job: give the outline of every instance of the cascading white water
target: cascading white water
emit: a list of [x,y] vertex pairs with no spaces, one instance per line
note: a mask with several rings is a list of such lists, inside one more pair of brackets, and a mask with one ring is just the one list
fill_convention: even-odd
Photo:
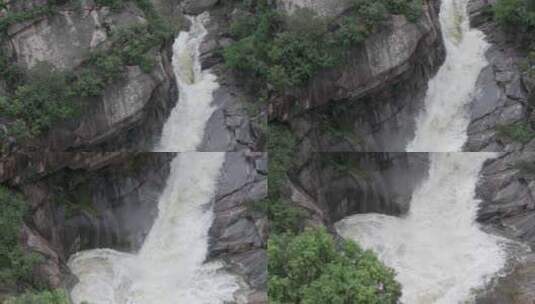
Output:
[[108,249],[101,249],[79,252],[70,259],[68,264],[72,272],[78,277],[79,282],[70,293],[75,304],[79,304],[85,301],[92,304],[219,304],[234,300],[234,293],[239,287],[236,278],[222,270],[222,265],[218,263],[204,263],[207,254],[208,240],[208,231],[214,218],[211,206],[225,154],[217,152],[189,152],[180,154],[171,162],[171,171],[165,188],[159,200],[159,214],[140,251],[136,254],[123,253]]
[[483,287],[505,264],[505,254],[496,236],[483,232],[475,221],[479,201],[474,199],[479,172],[484,161],[491,156],[487,153],[432,153],[429,177],[413,194],[410,212],[406,217],[398,217],[379,214],[358,214],[344,219],[336,224],[337,229],[344,238],[353,239],[361,243],[363,247],[374,250],[385,264],[396,270],[398,280],[402,285],[402,304],[454,304],[471,302],[473,289]]
[[213,152],[208,153],[194,152],[202,140],[206,123],[214,110],[211,104],[213,91],[218,87],[215,76],[201,69],[199,58],[199,46],[206,34],[204,23],[209,15],[204,14],[190,18],[192,25],[190,32],[181,32],[174,44],[173,64],[180,93],[180,99],[165,125],[157,151],[180,152],[171,163],[171,172],[158,204],[159,214],[140,251],[135,254],[124,253],[109,249],[99,249],[80,252],[70,258],[68,265],[79,281],[70,293],[75,304],[79,304],[85,301],[91,304],[218,304],[236,300],[234,296],[239,287],[237,278],[225,272],[218,262],[205,263],[208,247],[208,232],[213,220],[212,201],[214,197],[218,179],[225,157],[225,153]]
[[[383,262],[396,270],[398,280],[402,285],[402,304],[451,304],[472,302],[474,289],[481,288],[505,266],[506,254],[497,237],[483,232],[475,220],[479,202],[474,199],[479,173],[485,160],[493,156],[487,153],[431,153],[428,177],[413,194],[409,212],[404,218],[379,214],[358,214],[344,219],[336,224],[337,229],[343,237],[356,240],[366,248],[374,250]],[[425,101],[425,108],[417,119],[415,137],[407,146],[406,151],[441,152],[461,151],[467,137],[466,132],[469,121],[468,107],[476,90],[475,85],[480,72],[487,64],[484,54],[488,46],[481,31],[470,29],[466,8],[469,0],[442,0],[440,19],[447,52],[445,63],[430,82]]]
[[204,24],[210,16],[206,12],[198,16],[189,18],[192,24],[190,31],[180,33],[173,46],[173,67],[179,93],[179,99],[169,118],[164,125],[159,143],[156,148],[156,152],[179,152],[196,151],[203,138],[206,123],[214,112],[215,108],[212,104],[214,91],[218,88],[217,77],[208,70],[202,70],[200,60],[200,46],[207,34]]
[[476,81],[482,69],[488,64],[485,55],[488,45],[484,39],[484,35],[480,30],[470,28],[467,7],[468,0],[442,0],[440,19],[447,55],[443,65],[435,76],[428,83],[429,87],[426,94],[424,108],[416,120],[416,131],[415,136],[405,149],[410,152],[451,152],[460,151],[467,138],[466,130],[470,120],[468,108],[476,90]]

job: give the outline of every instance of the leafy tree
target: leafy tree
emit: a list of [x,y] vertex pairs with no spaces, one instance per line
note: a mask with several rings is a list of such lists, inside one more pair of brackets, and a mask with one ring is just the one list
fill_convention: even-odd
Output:
[[31,76],[30,81],[17,87],[13,96],[0,98],[0,115],[15,118],[21,127],[26,128],[25,133],[34,136],[38,135],[60,120],[71,116],[75,113],[76,105],[72,98],[72,92],[69,88],[65,74],[54,70],[44,65],[37,65],[31,72]]
[[31,275],[33,266],[39,259],[37,256],[24,254],[19,242],[20,231],[23,221],[23,217],[26,211],[26,204],[19,195],[15,194],[4,187],[0,187],[0,204],[3,208],[0,208],[0,284],[6,286],[15,286],[19,284],[30,285],[34,283]]
[[[136,25],[126,28],[122,28],[114,32],[111,39],[112,47],[107,51],[100,51],[93,53],[77,71],[65,72],[56,71],[53,67],[41,64],[27,72],[27,76],[13,63],[2,48],[0,48],[0,78],[6,81],[8,91],[6,96],[0,96],[0,116],[9,118],[8,132],[2,137],[11,136],[20,139],[25,139],[38,136],[60,121],[75,116],[81,107],[83,99],[101,96],[105,88],[113,82],[121,78],[126,65],[137,65],[146,73],[152,71],[155,62],[149,54],[150,50],[161,45],[174,36],[174,31],[157,13],[149,0],[133,0],[144,13],[149,22],[145,25]],[[54,13],[57,6],[65,4],[69,0],[54,0],[45,5],[26,12],[9,13],[0,20],[0,39],[10,25],[48,14]],[[97,5],[119,8],[126,1],[122,0],[96,0]]]
[[54,291],[31,292],[27,292],[21,295],[14,297],[8,298],[5,302],[5,304],[70,304],[68,297],[66,292],[62,290],[52,290]]
[[530,0],[498,0],[493,8],[495,19],[503,26],[509,28],[513,28],[517,31],[526,32],[531,32],[535,31],[535,3]]
[[406,15],[409,20],[415,21],[420,17],[422,5],[421,0],[381,0],[377,1],[359,0],[354,0],[354,4],[348,15],[338,19],[329,19],[318,16],[310,10],[302,9],[289,16],[283,16],[277,11],[273,9],[264,1],[257,1],[255,6],[250,3],[244,4],[250,11],[237,17],[231,25],[231,35],[238,40],[223,50],[224,58],[227,66],[248,77],[252,76],[260,83],[269,83],[278,91],[282,91],[305,84],[321,70],[339,65],[343,60],[344,50],[361,43],[383,23],[389,13]]
[[356,243],[349,241],[342,241],[337,245],[332,236],[326,232],[323,228],[307,230],[299,235],[285,234],[273,236],[268,243],[268,271],[270,275],[268,283],[268,288],[270,303],[337,304],[353,303],[366,304],[396,304],[401,294],[401,285],[394,280],[394,271],[383,265],[371,251],[364,251]]

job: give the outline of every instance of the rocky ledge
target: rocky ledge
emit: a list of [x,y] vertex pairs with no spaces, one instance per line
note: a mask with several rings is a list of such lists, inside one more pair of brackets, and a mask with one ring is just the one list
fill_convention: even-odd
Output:
[[401,215],[409,211],[409,204],[414,190],[427,175],[428,161],[428,153],[312,153],[305,157],[296,157],[305,161],[296,164],[288,172],[288,182],[283,191],[292,203],[306,212],[305,225],[324,225],[332,229],[334,223],[352,214],[373,212],[394,215]]
[[533,151],[535,147],[535,139],[524,142],[519,142],[500,134],[498,129],[515,124],[529,124],[531,116],[530,96],[534,91],[534,86],[531,80],[521,71],[520,66],[525,57],[524,52],[519,50],[511,36],[504,32],[493,20],[490,8],[494,1],[472,0],[469,4],[468,9],[471,21],[471,25],[483,31],[489,44],[489,48],[485,54],[489,64],[480,74],[476,86],[477,90],[470,109],[471,119],[468,129],[468,139],[464,147],[464,151]]
[[[177,93],[171,63],[171,50],[169,44],[156,47],[149,53],[155,64],[150,72],[144,72],[137,66],[128,66],[122,78],[104,90],[101,97],[89,98],[82,116],[65,121],[52,128],[44,135],[26,144],[26,149],[56,151],[115,151],[124,150],[148,151],[177,99]],[[24,22],[11,25],[8,30],[8,41],[3,43],[11,58],[16,58],[16,64],[25,69],[33,68],[38,62],[46,62],[56,69],[63,71],[73,71],[78,69],[87,59],[91,52],[109,50],[111,46],[109,37],[114,30],[148,22],[142,10],[130,2],[119,10],[96,6],[93,0],[80,1],[79,8],[69,4],[58,7],[55,13]],[[32,0],[26,5],[43,6],[48,1]],[[165,0],[158,0],[157,8],[164,4]],[[24,9],[12,6],[11,10]]]
[[354,151],[382,152],[387,151],[404,151],[407,139],[413,136],[416,115],[420,112],[427,87],[427,82],[436,72],[446,57],[438,17],[440,6],[440,0],[424,1],[422,17],[415,23],[411,23],[402,16],[391,16],[378,32],[370,36],[363,45],[350,51],[343,67],[327,70],[319,74],[305,88],[293,90],[275,100],[270,109],[271,118],[288,121],[299,138],[302,146],[311,151],[349,152]]
[[[0,160],[0,181],[12,190],[22,192],[30,207],[30,213],[21,231],[21,240],[27,252],[37,252],[45,258],[34,268],[34,278],[52,288],[69,285],[72,279],[66,264],[69,256],[81,250],[97,248],[111,248],[133,253],[140,248],[158,213],[158,200],[165,186],[169,172],[169,164],[175,153],[65,153],[16,155]],[[267,194],[267,155],[263,153],[227,152],[213,205],[215,217],[211,228],[208,259],[224,260],[227,269],[242,278],[244,284],[238,295],[248,303],[267,303],[267,260],[266,251],[268,232],[268,222],[260,205]]]

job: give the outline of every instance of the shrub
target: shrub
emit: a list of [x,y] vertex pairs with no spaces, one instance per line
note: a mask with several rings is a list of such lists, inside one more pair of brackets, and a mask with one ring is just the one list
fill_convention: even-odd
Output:
[[354,9],[356,13],[356,15],[360,17],[368,26],[373,27],[379,24],[385,20],[388,13],[387,7],[383,1],[356,0],[354,5]]
[[114,52],[109,53],[99,52],[95,52],[89,59],[89,66],[91,66],[101,79],[105,83],[110,83],[114,81],[120,77],[124,69],[124,63],[122,58]]
[[37,65],[31,72],[31,78],[27,83],[17,87],[12,97],[5,97],[0,99],[0,115],[6,117],[10,117],[15,119],[20,127],[25,126],[26,130],[23,132],[33,136],[38,135],[60,120],[74,115],[77,105],[72,98],[72,91],[70,90],[64,73],[58,72],[44,65]]
[[6,35],[6,33],[9,27],[14,24],[30,20],[42,16],[54,13],[53,7],[53,3],[48,5],[39,6],[27,11],[13,12],[7,12],[0,20],[0,38]]
[[531,128],[529,124],[524,122],[519,122],[514,124],[498,126],[497,131],[498,136],[510,139],[514,141],[526,144],[535,138],[535,132]]
[[10,63],[10,59],[3,49],[4,48],[0,47],[0,79],[6,82],[7,87],[11,89],[15,87],[19,83],[22,81],[23,77],[22,71],[20,69],[17,65]]
[[224,49],[223,54],[227,67],[239,71],[242,75],[255,78],[258,83],[269,83],[278,91],[283,91],[290,88],[303,85],[321,70],[339,65],[343,60],[344,50],[350,47],[361,43],[385,20],[388,13],[396,13],[405,14],[409,20],[416,21],[421,14],[421,0],[383,0],[379,1],[355,0],[349,15],[337,20],[330,20],[316,15],[310,10],[298,10],[290,16],[283,17],[277,11],[272,9],[265,2],[257,2],[255,6],[251,4],[243,5],[253,11],[235,18],[231,26],[231,35],[239,40]]
[[408,20],[412,22],[416,22],[422,13],[422,0],[387,0],[386,5],[389,11],[394,14],[401,14],[406,16]]
[[[156,12],[149,0],[135,0],[136,5],[142,10],[149,21],[148,25],[137,25],[119,30],[112,35],[112,47],[109,51],[93,53],[84,64],[75,72],[66,73],[55,71],[50,67],[38,67],[29,71],[29,77],[25,78],[22,72],[12,63],[4,52],[0,48],[0,77],[6,80],[9,92],[7,96],[0,96],[0,116],[10,118],[9,132],[3,136],[12,136],[22,139],[38,136],[60,120],[74,116],[81,105],[80,99],[90,97],[100,96],[108,85],[120,78],[125,69],[125,65],[138,65],[144,72],[148,73],[153,69],[154,61],[148,53],[151,49],[160,46],[173,36],[174,32],[168,25]],[[0,32],[6,32],[8,25],[30,19],[40,15],[54,13],[53,7],[66,2],[57,0],[29,12],[8,14],[0,20]],[[125,0],[97,0],[97,5],[102,5],[118,8]]]
[[233,20],[230,26],[230,31],[231,35],[235,38],[240,39],[244,38],[253,34],[255,29],[257,26],[257,21],[255,17],[248,14],[239,16]]
[[268,170],[269,186],[269,194],[270,198],[279,198],[279,192],[281,187],[286,181],[286,173],[290,166],[294,158],[297,141],[292,132],[286,126],[275,123],[269,125],[268,147],[267,148],[270,154]]
[[535,4],[530,0],[498,0],[493,9],[495,18],[503,27],[514,29],[516,31],[526,32],[535,30]]
[[55,290],[51,291],[45,291],[36,293],[28,292],[18,296],[9,298],[5,302],[5,304],[69,304],[70,302],[66,292],[62,290]]
[[3,208],[0,208],[0,284],[7,286],[14,286],[20,284],[30,285],[34,283],[31,275],[33,266],[39,259],[36,255],[25,255],[19,243],[20,230],[23,222],[23,217],[26,211],[26,204],[20,196],[3,187],[0,187],[0,204]]
[[274,235],[287,232],[298,233],[302,228],[302,221],[304,214],[302,210],[294,206],[289,202],[281,198],[269,198],[255,203],[255,207],[260,209],[259,211],[266,215],[269,220],[270,226],[270,233]]
[[116,9],[120,8],[124,3],[123,2],[125,1],[121,0],[95,0],[96,5],[101,6],[106,6]]
[[273,236],[268,243],[268,271],[269,275],[268,288],[270,303],[276,304],[281,303],[323,304],[354,303],[365,304],[370,303],[397,303],[401,293],[401,285],[394,280],[394,271],[383,265],[371,251],[364,251],[355,243],[351,241],[342,241],[338,246],[330,235],[323,228],[306,231],[298,235],[285,234]]

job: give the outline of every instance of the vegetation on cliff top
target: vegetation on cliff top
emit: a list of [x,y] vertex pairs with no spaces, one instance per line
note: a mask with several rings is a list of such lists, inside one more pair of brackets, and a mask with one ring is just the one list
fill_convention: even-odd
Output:
[[293,87],[302,86],[320,71],[324,69],[334,67],[344,62],[344,58],[349,48],[360,44],[384,22],[389,14],[402,14],[412,21],[416,21],[421,14],[422,6],[421,0],[382,0],[378,1],[354,0],[353,6],[341,16],[331,18],[319,17],[309,10],[299,10],[290,16],[285,16],[270,6],[266,0],[256,1],[244,1],[243,7],[245,12],[234,20],[231,26],[231,34],[237,41],[224,49],[224,57],[227,66],[239,72],[248,78],[252,77],[261,85],[268,84],[278,91],[283,91]]
[[[112,47],[105,51],[93,52],[83,65],[74,71],[58,71],[44,64],[25,72],[16,66],[4,51],[0,49],[0,77],[5,81],[7,88],[7,95],[0,97],[0,116],[11,119],[6,133],[0,136],[3,141],[10,136],[21,139],[31,138],[39,135],[57,123],[67,118],[74,117],[82,105],[82,101],[88,98],[101,96],[107,86],[123,77],[126,66],[138,65],[146,74],[151,71],[155,63],[153,57],[149,52],[153,48],[160,46],[174,36],[174,29],[158,15],[149,0],[132,0],[144,12],[145,18],[149,21],[147,25],[136,25],[126,28],[121,28],[111,35]],[[35,8],[31,11],[24,12],[8,13],[0,19],[0,36],[4,37],[8,27],[14,23],[33,19],[42,15],[50,15],[54,13],[58,5],[68,1],[54,1],[44,6]],[[119,8],[127,1],[119,0],[99,0],[96,5],[108,5],[114,8]]]
[[331,235],[322,228],[307,230],[297,236],[289,234],[277,235],[270,239],[268,245],[268,271],[269,275],[268,290],[271,304],[291,303],[314,304],[331,304],[348,303],[371,304],[396,304],[401,294],[401,285],[395,281],[393,270],[383,265],[371,251],[364,251],[355,243],[351,241],[341,241],[338,245]]
[[40,260],[38,256],[26,254],[20,244],[19,239],[23,222],[23,218],[26,211],[26,204],[21,197],[8,189],[0,186],[0,204],[3,208],[0,208],[0,286],[6,286],[11,287],[14,291],[21,287],[40,288],[32,278],[32,273],[33,265]]
[[11,297],[6,300],[3,304],[69,304],[70,302],[66,292],[62,290],[52,290],[54,291],[31,292],[27,292],[21,295],[15,297]]

